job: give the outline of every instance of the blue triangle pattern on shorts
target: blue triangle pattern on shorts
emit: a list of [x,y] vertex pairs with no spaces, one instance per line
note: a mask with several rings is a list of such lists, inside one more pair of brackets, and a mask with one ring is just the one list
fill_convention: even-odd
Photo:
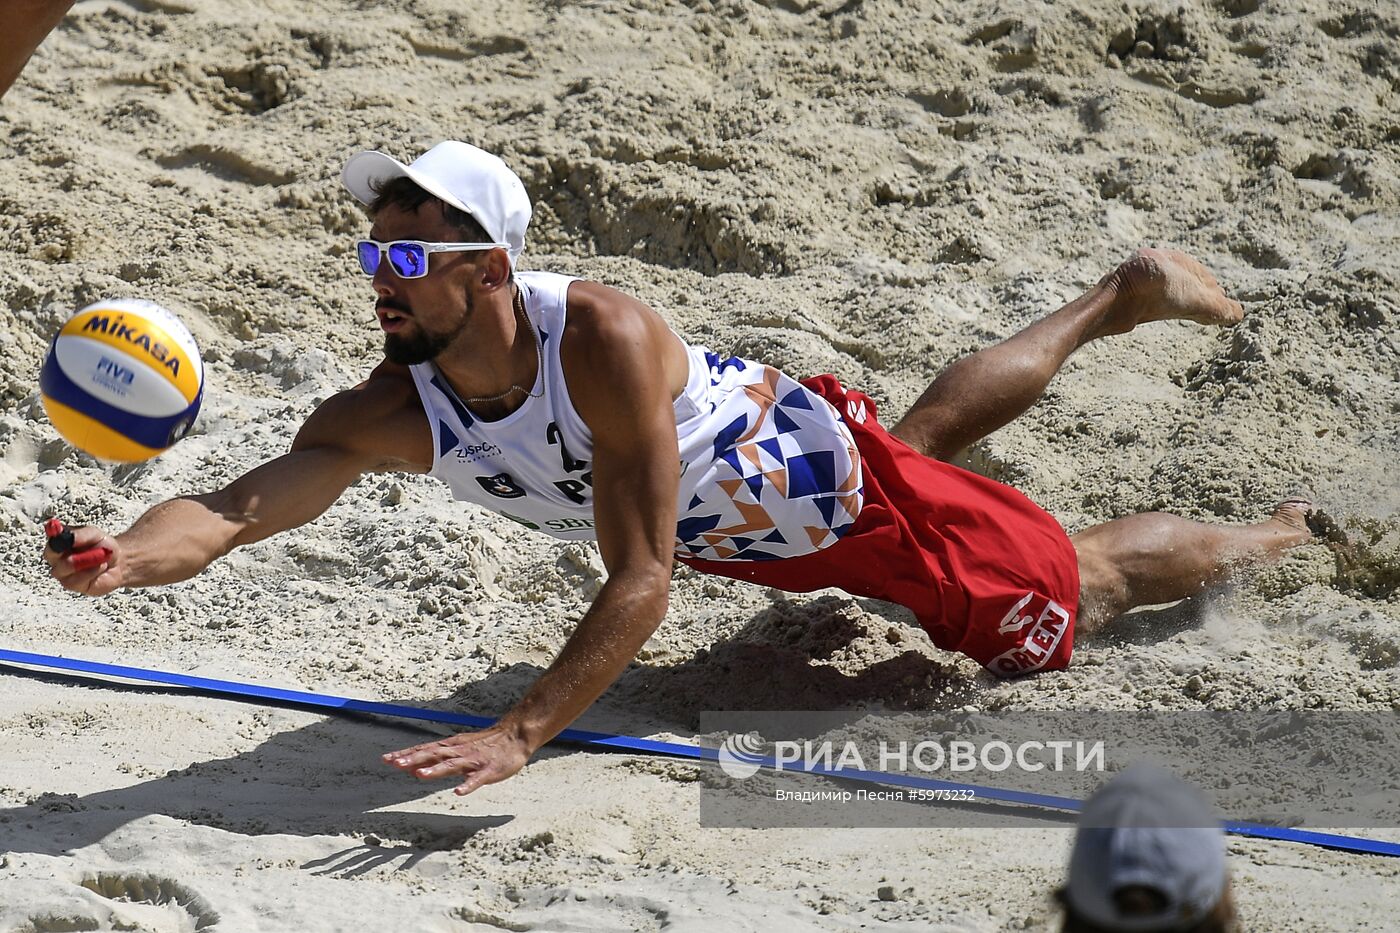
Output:
[[774,406],[773,411],[774,424],[780,434],[789,434],[798,433],[801,429],[799,425],[778,406]]
[[781,442],[776,438],[769,438],[758,441],[759,448],[768,453],[780,462],[784,461],[784,455],[782,449]]
[[700,516],[679,520],[677,527],[677,537],[684,541],[689,541],[704,532],[709,531],[717,526],[721,519],[721,515]]
[[739,471],[736,457],[733,461],[726,454],[726,450],[731,456],[733,452],[730,448],[739,437],[743,435],[748,425],[748,414],[741,414],[716,433],[714,444],[714,455],[717,460],[722,458],[731,463],[738,473]]
[[816,451],[811,453],[788,457],[786,463],[788,478],[787,498],[827,495],[836,492],[836,483],[834,457],[832,451]]
[[779,402],[780,405],[807,410],[812,410],[811,402],[805,389],[799,388],[785,395]]

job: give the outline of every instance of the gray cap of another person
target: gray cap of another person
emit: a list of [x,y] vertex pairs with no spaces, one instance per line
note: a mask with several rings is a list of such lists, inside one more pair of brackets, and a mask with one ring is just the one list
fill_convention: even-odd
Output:
[[514,269],[524,248],[526,231],[532,212],[530,198],[521,180],[499,157],[464,142],[449,140],[436,144],[408,166],[379,151],[364,151],[352,156],[343,167],[342,180],[347,189],[365,205],[372,203],[376,187],[393,178],[407,176],[432,195],[471,215],[493,240],[506,248]]
[[[1066,898],[1075,912],[1096,926],[1125,931],[1165,931],[1186,929],[1200,922],[1217,905],[1226,885],[1225,837],[1217,814],[1201,792],[1162,768],[1146,764],[1134,764],[1091,796],[1082,810],[1070,862]],[[1122,889],[1137,886],[1153,889],[1163,897],[1163,909],[1152,915],[1124,915],[1115,898]]]

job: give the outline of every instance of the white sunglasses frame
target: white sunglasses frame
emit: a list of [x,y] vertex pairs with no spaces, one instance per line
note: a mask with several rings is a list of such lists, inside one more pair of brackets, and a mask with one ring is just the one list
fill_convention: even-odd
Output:
[[[381,241],[365,238],[355,240],[355,256],[357,268],[368,278],[378,273],[366,272],[359,261],[359,251],[361,244],[370,244],[379,248],[379,259],[381,265],[387,262],[390,269],[398,278],[413,279],[424,277],[428,274],[430,263],[426,258],[430,253],[447,252],[474,251],[497,248],[509,249],[507,244],[497,242],[485,243],[433,242],[409,239],[402,239],[391,241]],[[418,276],[403,276],[388,259],[388,247],[399,244],[413,244],[423,248],[425,255],[424,271]]]

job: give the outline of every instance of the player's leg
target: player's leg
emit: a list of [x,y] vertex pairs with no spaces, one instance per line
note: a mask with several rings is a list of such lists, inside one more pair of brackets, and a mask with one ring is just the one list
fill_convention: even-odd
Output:
[[1289,499],[1276,507],[1270,519],[1256,524],[1233,526],[1202,524],[1164,513],[1142,513],[1098,525],[1070,536],[1079,558],[1081,603],[1075,631],[1086,633],[1096,631],[1133,607],[1171,602],[1192,596],[1225,581],[1234,570],[1279,556],[1284,550],[1307,542],[1312,537],[1305,520],[1311,504],[1302,499]]
[[1242,319],[1242,306],[1226,297],[1211,273],[1191,257],[1173,250],[1143,249],[1104,278],[1086,294],[1002,342],[952,363],[942,372],[890,432],[926,455],[945,460],[1019,416],[1039,398],[1051,379],[1074,350],[1099,337],[1128,332],[1140,324],[1155,320],[1186,319],[1206,324],[1231,325]]

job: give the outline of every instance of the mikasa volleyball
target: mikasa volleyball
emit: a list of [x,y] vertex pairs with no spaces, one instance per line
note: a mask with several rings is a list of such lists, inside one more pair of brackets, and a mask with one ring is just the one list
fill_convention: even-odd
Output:
[[52,424],[69,443],[103,461],[142,462],[170,447],[188,433],[200,408],[204,375],[200,355],[192,335],[174,314],[153,302],[137,299],[117,299],[94,303],[73,314],[53,340],[40,375],[41,400]]

